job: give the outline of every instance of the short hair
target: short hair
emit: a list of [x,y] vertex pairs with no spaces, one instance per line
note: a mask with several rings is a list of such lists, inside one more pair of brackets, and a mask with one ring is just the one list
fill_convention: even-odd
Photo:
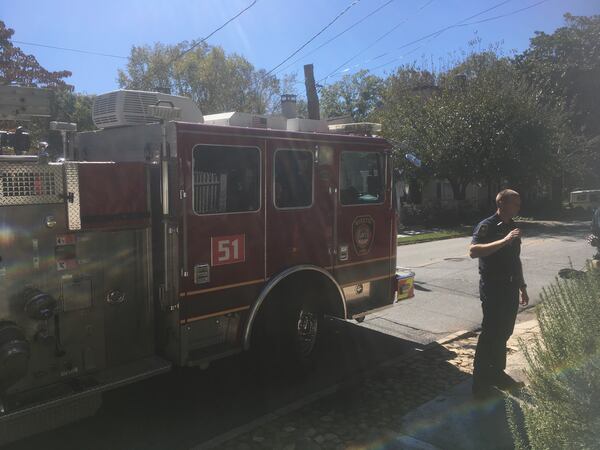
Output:
[[496,199],[496,205],[500,207],[500,204],[506,202],[504,201],[510,198],[520,197],[519,193],[511,189],[504,189],[497,194]]

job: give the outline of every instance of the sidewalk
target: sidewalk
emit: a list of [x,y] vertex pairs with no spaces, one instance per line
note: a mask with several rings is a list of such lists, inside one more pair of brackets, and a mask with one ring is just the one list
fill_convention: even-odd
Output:
[[[419,442],[431,444],[431,448],[450,449],[513,449],[513,439],[506,421],[505,404],[502,398],[483,403],[473,401],[471,394],[471,380],[467,380],[406,415],[402,420],[401,434],[409,436]],[[507,363],[507,372],[518,381],[527,382],[525,374],[526,360],[518,345],[518,337],[529,343],[539,330],[537,320],[533,319],[516,325],[514,333],[508,343],[509,353]],[[472,342],[476,342],[475,338],[471,338]]]
[[[512,448],[512,438],[506,424],[503,400],[481,404],[474,402],[470,393],[472,364],[477,338],[475,332],[432,344],[423,351],[389,362],[358,379],[352,380],[341,388],[313,402],[275,414],[229,436],[201,445],[197,449],[218,448],[233,450],[274,449],[401,449],[493,449]],[[531,320],[516,325],[514,334],[509,343],[508,372],[516,379],[524,381],[524,357],[518,348],[517,339],[531,340],[538,330],[537,320]]]

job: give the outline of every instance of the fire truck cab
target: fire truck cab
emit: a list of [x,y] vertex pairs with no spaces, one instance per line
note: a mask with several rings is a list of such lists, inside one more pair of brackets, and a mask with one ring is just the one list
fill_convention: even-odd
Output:
[[[163,113],[181,98],[161,99],[160,94],[123,91],[99,96],[93,110],[100,130],[76,134],[67,159],[52,163],[33,156],[2,156],[0,165],[0,435],[12,429],[14,437],[27,434],[35,422],[37,429],[51,428],[74,419],[73,402],[88,399],[88,414],[98,408],[100,392],[169,370],[170,366],[206,366],[210,361],[245,350],[277,346],[273,355],[288,355],[302,363],[310,360],[318,346],[320,325],[324,316],[359,320],[368,312],[392,305],[396,299],[396,217],[392,200],[392,174],[389,143],[382,138],[331,133],[323,122],[236,114],[200,117],[195,123],[149,117],[150,106],[169,103]],[[118,108],[120,96],[124,96],[124,124],[111,111]],[[33,418],[15,434],[15,422],[27,413]],[[54,423],[49,424],[48,409],[60,406],[64,412],[52,414]]]

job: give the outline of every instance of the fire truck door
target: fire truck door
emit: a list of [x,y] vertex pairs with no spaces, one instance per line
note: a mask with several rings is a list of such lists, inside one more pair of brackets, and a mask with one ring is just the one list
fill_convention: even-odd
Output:
[[267,154],[267,169],[271,179],[268,187],[267,212],[267,275],[271,276],[289,267],[304,264],[316,265],[331,271],[333,267],[333,253],[334,189],[335,178],[333,174],[334,153],[331,147],[312,143],[280,140],[269,142]]
[[391,192],[387,178],[387,158],[383,151],[346,145],[338,152],[337,159],[339,170],[339,190],[337,198],[337,250],[335,270],[335,277],[343,289],[346,299],[348,314],[351,317],[359,316],[367,312],[393,303],[393,274],[390,235],[392,231],[394,214],[391,204]]
[[184,322],[195,321],[216,315],[247,310],[260,291],[265,278],[264,257],[264,161],[263,157],[264,141],[252,138],[200,136],[195,139],[183,156],[186,160],[185,191],[191,193],[186,195],[183,214],[185,214],[184,269],[188,274],[181,279],[181,318]]

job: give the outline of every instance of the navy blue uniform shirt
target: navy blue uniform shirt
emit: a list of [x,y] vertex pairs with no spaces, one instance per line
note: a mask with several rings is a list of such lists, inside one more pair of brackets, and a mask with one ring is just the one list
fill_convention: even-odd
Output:
[[[511,242],[489,256],[479,258],[479,272],[483,280],[504,280],[515,279],[522,284],[522,271],[520,259],[521,239],[515,239]],[[494,215],[481,221],[475,228],[472,240],[472,244],[481,244],[490,243],[502,239],[511,231],[517,227],[513,220],[505,224],[498,215]]]

